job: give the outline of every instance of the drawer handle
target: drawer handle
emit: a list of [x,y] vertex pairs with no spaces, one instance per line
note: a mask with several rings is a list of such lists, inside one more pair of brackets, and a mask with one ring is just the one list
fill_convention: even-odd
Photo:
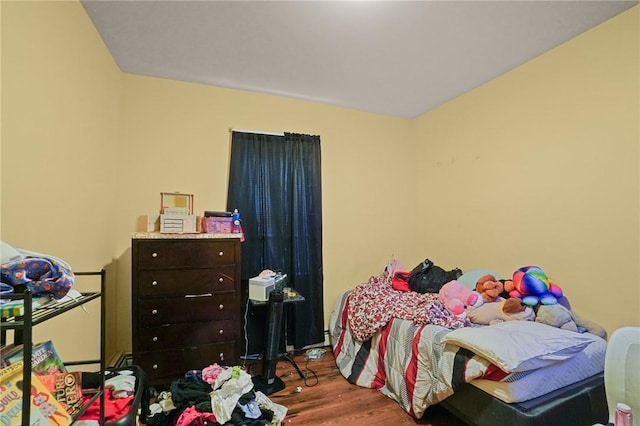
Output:
[[158,257],[158,253],[154,252],[154,254],[153,252],[151,256],[154,258],[157,258]]
[[154,315],[156,315],[158,313],[157,309],[154,309],[150,312]]
[[207,297],[211,297],[212,295],[212,293],[204,293],[202,294],[188,294],[183,297],[188,298],[192,298]]
[[155,280],[151,282],[152,286],[157,286],[158,284],[159,283]]
[[225,278],[221,277],[218,279],[219,283],[223,283],[224,279]]
[[158,341],[158,337],[156,336],[155,335],[152,339],[153,342],[157,342]]
[[219,256],[223,256],[224,254],[223,250],[222,252],[221,250],[219,253]]
[[223,310],[224,309],[224,305],[222,304],[219,305],[219,310]]
[[224,331],[225,330],[221,329],[219,331],[219,335],[223,335]]
[[151,367],[155,370],[159,369],[158,368],[158,365],[156,364],[155,364]]
[[225,360],[224,353],[220,353],[219,355],[220,361],[224,361]]

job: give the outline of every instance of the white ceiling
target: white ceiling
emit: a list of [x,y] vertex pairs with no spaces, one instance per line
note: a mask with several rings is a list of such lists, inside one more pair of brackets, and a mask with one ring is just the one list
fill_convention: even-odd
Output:
[[279,95],[392,116],[412,118],[492,79],[637,4],[637,0],[473,1],[201,1],[126,0],[122,1],[82,0],[83,5],[121,70],[129,73]]

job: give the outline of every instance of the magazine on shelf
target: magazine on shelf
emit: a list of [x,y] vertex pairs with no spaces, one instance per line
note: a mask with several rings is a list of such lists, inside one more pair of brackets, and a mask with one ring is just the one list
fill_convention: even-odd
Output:
[[[68,372],[52,341],[45,341],[33,345],[31,358],[32,372],[37,375],[57,373],[58,372]],[[20,344],[15,346],[14,348],[2,354],[2,363],[5,365],[10,365],[23,360],[24,345]]]
[[10,352],[14,349],[16,345],[14,343],[10,343],[5,345],[0,345],[0,368],[3,368],[7,366],[4,361],[4,356]]
[[75,372],[61,372],[50,374],[39,375],[38,378],[54,397],[56,398],[69,414],[75,417],[79,415],[83,405],[82,388],[81,389],[82,379],[82,372],[77,371]]
[[[0,388],[2,395],[0,417],[0,425],[14,425],[18,426],[22,424],[23,371],[24,367],[21,360],[0,370]],[[30,401],[30,426],[47,426],[51,425],[66,426],[72,424],[72,417],[39,380],[37,375],[32,374],[31,378]]]

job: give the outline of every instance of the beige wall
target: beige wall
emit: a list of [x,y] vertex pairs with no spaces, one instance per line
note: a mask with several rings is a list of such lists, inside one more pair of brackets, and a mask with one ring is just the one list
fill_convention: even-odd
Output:
[[[10,244],[61,256],[79,270],[109,267],[110,327],[119,334],[110,349],[120,351],[130,348],[130,236],[140,215],[157,212],[161,191],[181,191],[195,194],[195,211],[225,208],[231,128],[320,134],[322,142],[325,288],[325,318],[329,315],[336,296],[378,272],[393,253],[409,268],[426,256],[447,267],[491,267],[506,275],[528,262],[540,265],[567,291],[577,311],[612,329],[623,324],[638,324],[639,253],[638,14],[637,7],[543,56],[413,121],[393,118],[278,97],[120,73],[79,2],[2,2],[2,239]],[[52,338],[62,346],[73,347],[51,324],[42,324],[35,339]],[[614,279],[617,290],[628,298],[600,297],[601,281]],[[69,329],[90,325],[83,313]],[[423,200],[416,196],[427,188]]]
[[[640,324],[639,217],[639,149],[640,143],[638,6],[613,19],[469,93],[411,122],[416,139],[414,149],[427,165],[416,181],[433,189],[439,208],[428,214],[428,219],[417,224],[419,233],[430,236],[423,249],[446,264],[463,268],[488,267],[508,276],[520,266],[538,265],[563,288],[578,313],[602,324],[610,331],[622,325]],[[423,203],[423,210],[427,210],[428,200]]]
[[[75,2],[3,2],[2,10],[2,240],[17,247],[56,255],[68,261],[78,272],[113,267],[117,186],[115,172],[120,124],[122,75],[80,4]],[[34,340],[52,338],[65,360],[90,359],[96,357],[99,340],[88,338],[79,346],[78,335],[94,335],[98,330],[99,304],[92,302],[87,307],[87,311],[77,310],[35,328]],[[98,288],[97,280],[87,278],[76,282],[78,290]],[[110,280],[113,289],[115,280]]]

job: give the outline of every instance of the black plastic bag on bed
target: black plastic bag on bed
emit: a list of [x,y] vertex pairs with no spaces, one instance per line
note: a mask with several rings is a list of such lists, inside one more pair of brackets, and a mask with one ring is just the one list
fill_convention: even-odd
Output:
[[438,293],[443,285],[450,281],[455,280],[462,275],[462,271],[457,268],[447,271],[436,265],[427,258],[412,270],[409,277],[409,286],[412,291],[423,294],[426,293]]

